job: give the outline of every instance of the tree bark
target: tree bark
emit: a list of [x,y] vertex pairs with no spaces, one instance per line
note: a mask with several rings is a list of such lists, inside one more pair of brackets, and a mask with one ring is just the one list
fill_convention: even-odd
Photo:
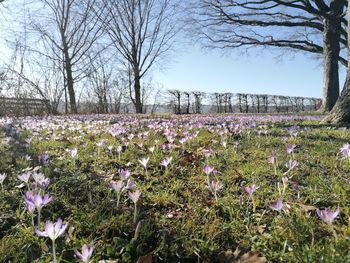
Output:
[[[348,65],[346,79],[341,95],[338,99],[335,105],[329,114],[324,118],[322,122],[324,123],[343,124],[349,124],[350,122],[350,65]],[[350,17],[350,1],[348,1],[347,12],[348,20]],[[350,57],[350,38],[348,38],[348,60]],[[347,30],[349,36],[350,32],[350,23]]]
[[143,109],[141,91],[141,78],[138,69],[135,69],[134,72],[134,85],[135,103],[135,107],[136,113],[142,114],[143,113]]
[[67,87],[69,96],[70,106],[70,112],[74,114],[77,114],[78,112],[76,102],[74,87],[74,82],[73,78],[71,65],[68,63],[66,63],[67,82]]
[[324,55],[324,70],[323,93],[322,106],[320,110],[323,112],[327,112],[331,111],[335,104],[339,96],[339,68],[338,59],[340,52],[340,38],[341,22],[340,18],[325,18],[324,23]]
[[322,122],[324,123],[343,124],[350,123],[350,77],[349,68],[347,71],[347,75],[343,91],[337,102],[329,114],[324,118]]
[[61,30],[63,48],[64,60],[64,68],[66,80],[66,87],[68,91],[70,106],[70,113],[77,114],[78,112],[76,102],[74,87],[74,82],[72,68],[71,58],[69,54],[67,41],[63,33],[62,32]]

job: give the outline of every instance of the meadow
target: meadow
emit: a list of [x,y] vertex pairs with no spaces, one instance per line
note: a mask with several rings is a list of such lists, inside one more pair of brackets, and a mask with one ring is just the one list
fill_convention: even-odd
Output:
[[69,116],[0,118],[0,262],[194,262],[244,263],[253,262],[350,262],[350,175],[350,132],[345,128],[318,124],[322,116],[274,115],[190,115],[186,116],[114,115],[75,115]]

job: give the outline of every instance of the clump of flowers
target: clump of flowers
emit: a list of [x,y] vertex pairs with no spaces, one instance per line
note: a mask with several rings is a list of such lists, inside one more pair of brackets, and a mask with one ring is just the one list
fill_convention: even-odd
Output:
[[40,226],[41,215],[41,211],[43,207],[52,201],[52,197],[50,195],[46,194],[43,196],[39,194],[32,192],[27,191],[25,194],[25,205],[27,210],[32,216],[32,222],[33,220],[33,216],[35,208],[38,212],[38,219],[37,217],[38,222],[38,226]]

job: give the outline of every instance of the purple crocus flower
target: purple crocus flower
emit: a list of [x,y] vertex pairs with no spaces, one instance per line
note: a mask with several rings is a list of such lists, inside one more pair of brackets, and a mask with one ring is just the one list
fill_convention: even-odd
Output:
[[114,181],[113,180],[110,184],[110,187],[118,193],[120,193],[122,190],[124,186],[124,181],[120,180],[116,182]]
[[242,190],[250,195],[254,195],[252,194],[256,191],[255,190],[259,188],[260,187],[258,187],[254,184],[250,186],[244,186],[243,185]]
[[39,229],[35,229],[35,233],[39,236],[45,237],[49,237],[52,241],[52,246],[53,262],[56,263],[57,261],[56,257],[55,240],[64,233],[68,226],[68,224],[63,225],[62,219],[58,218],[57,222],[53,223],[51,221],[47,221],[45,224],[44,231],[40,231]]
[[128,194],[129,198],[133,201],[132,202],[136,204],[138,201],[141,195],[141,191],[137,189],[136,191],[132,192],[128,192]]
[[282,200],[283,199],[279,198],[274,202],[269,205],[269,206],[272,210],[279,211],[281,210],[283,206]]
[[28,171],[23,173],[22,174],[17,176],[18,179],[23,182],[27,184],[28,184],[31,174],[32,173]]
[[121,153],[123,149],[121,145],[119,145],[116,149],[119,154]]
[[137,203],[141,195],[141,191],[137,189],[136,191],[132,192],[128,192],[128,195],[130,199],[131,199],[134,204],[134,213],[133,222],[135,223],[137,222],[138,212],[137,207]]
[[291,170],[295,168],[298,164],[299,163],[295,160],[290,160],[284,165],[290,170]]
[[43,175],[45,174],[34,172],[33,171],[32,176],[35,182],[32,185],[33,189],[34,188],[46,189],[49,185],[51,180]]
[[52,197],[47,194],[43,196],[40,196],[42,195],[31,192],[26,192],[25,195],[25,200],[26,206],[34,206],[37,210],[41,210],[43,206],[44,206],[50,202],[52,201]]
[[153,153],[155,149],[155,146],[152,146],[148,148],[149,152]]
[[25,206],[27,211],[32,214],[34,213],[36,206],[35,208],[34,199],[35,193],[31,192],[32,191],[27,191],[25,194]]
[[210,189],[214,195],[214,197],[216,201],[218,200],[217,196],[217,192],[221,190],[223,187],[223,186],[222,182],[218,180],[219,181],[211,181],[209,185]]
[[52,201],[52,197],[50,195],[46,194],[43,196],[39,195],[41,194],[38,194],[34,195],[34,201],[33,199],[35,207],[39,210],[43,208],[42,207],[46,205],[47,204]]
[[147,167],[147,165],[149,161],[149,157],[147,158],[143,158],[140,160],[137,161],[146,169]]
[[332,209],[328,207],[323,210],[317,209],[316,211],[320,219],[328,224],[332,224],[332,223],[337,216],[339,215],[340,211],[339,206],[334,212],[331,210]]
[[68,226],[68,224],[63,225],[62,219],[58,218],[57,222],[53,223],[51,221],[47,221],[45,224],[44,231],[39,231],[41,230],[37,229],[35,231],[38,236],[47,237],[48,237],[53,241],[54,241],[60,236],[64,233]]
[[340,153],[345,157],[349,157],[350,155],[350,144],[348,143],[344,144],[340,149]]
[[294,153],[294,148],[295,150],[296,146],[295,144],[288,144],[287,147],[287,154],[290,154]]
[[300,184],[297,182],[293,182],[292,184],[292,188],[297,191],[301,190],[300,189]]
[[273,150],[271,155],[268,159],[268,163],[272,164],[276,164],[277,161],[276,152],[277,151]]
[[204,165],[203,171],[206,175],[210,175],[214,170],[214,168],[210,166],[206,165],[205,167]]
[[74,149],[70,149],[69,152],[69,153],[72,158],[76,158],[76,157],[78,153],[78,152],[77,148],[72,148]]
[[3,191],[3,183],[7,176],[7,174],[5,173],[0,173],[0,183]]
[[93,253],[94,249],[93,242],[91,242],[90,246],[89,246],[85,244],[82,247],[82,249],[80,253],[78,250],[74,250],[76,255],[80,258],[81,261],[85,263],[89,263]]
[[160,165],[164,166],[165,167],[166,167],[171,163],[172,159],[172,157],[168,157],[170,158],[163,159],[160,163]]
[[40,226],[41,213],[41,209],[50,202],[52,201],[52,197],[47,194],[43,196],[42,196],[39,194],[34,193],[30,192],[26,192],[25,197],[25,205],[28,212],[33,213],[34,209],[32,208],[34,207],[37,209],[38,213],[38,226]]
[[221,181],[217,180],[219,181],[211,181],[210,185],[210,189],[214,192],[216,192],[222,189],[223,185]]
[[50,154],[45,153],[43,154],[38,155],[38,159],[39,163],[41,163],[43,165],[48,165],[50,156],[48,155]]
[[103,139],[101,140],[97,143],[96,144],[97,147],[102,147],[107,144],[107,140]]
[[128,180],[126,184],[126,187],[125,188],[129,190],[133,190],[137,187],[136,186],[135,182],[129,179]]
[[121,179],[122,181],[123,179],[123,181],[128,179],[130,176],[130,171],[127,169],[119,169],[119,175]]

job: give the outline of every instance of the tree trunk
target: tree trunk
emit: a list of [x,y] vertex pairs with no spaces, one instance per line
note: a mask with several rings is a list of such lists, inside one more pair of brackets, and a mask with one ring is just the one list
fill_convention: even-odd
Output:
[[181,95],[182,94],[178,93],[177,98],[177,114],[181,114]]
[[142,114],[143,113],[143,109],[141,93],[141,82],[140,84],[141,79],[138,70],[135,70],[134,73],[134,84],[135,102],[135,107],[136,113]]
[[70,112],[74,114],[76,114],[78,113],[77,108],[75,96],[74,86],[74,82],[72,74],[72,71],[70,63],[68,63],[69,65],[66,64],[67,82],[67,87],[69,96],[70,104]]
[[68,91],[69,98],[70,104],[70,112],[74,114],[78,114],[77,108],[75,95],[74,86],[74,81],[73,77],[71,59],[68,50],[68,46],[67,46],[65,38],[63,36],[62,40],[63,46],[64,62],[64,66],[66,81],[66,87]]
[[189,93],[185,93],[187,97],[187,101],[186,114],[190,114],[190,94]]
[[348,70],[345,85],[341,95],[338,100],[336,104],[333,108],[331,112],[324,118],[323,122],[338,124],[350,123],[350,77],[349,68]]
[[323,53],[324,59],[324,68],[323,95],[321,111],[328,112],[332,109],[336,102],[339,96],[339,70],[338,59],[340,51],[340,37],[341,23],[340,19],[334,19],[326,18],[324,21],[324,49]]
[[[341,95],[338,99],[335,105],[329,114],[324,118],[322,122],[326,123],[341,124],[346,123],[350,123],[350,67],[348,64],[346,79]],[[347,12],[348,20],[350,17],[350,1],[348,1]],[[350,38],[348,38],[348,60],[350,57]],[[348,37],[350,34],[350,23],[348,26],[347,32],[348,30]]]

